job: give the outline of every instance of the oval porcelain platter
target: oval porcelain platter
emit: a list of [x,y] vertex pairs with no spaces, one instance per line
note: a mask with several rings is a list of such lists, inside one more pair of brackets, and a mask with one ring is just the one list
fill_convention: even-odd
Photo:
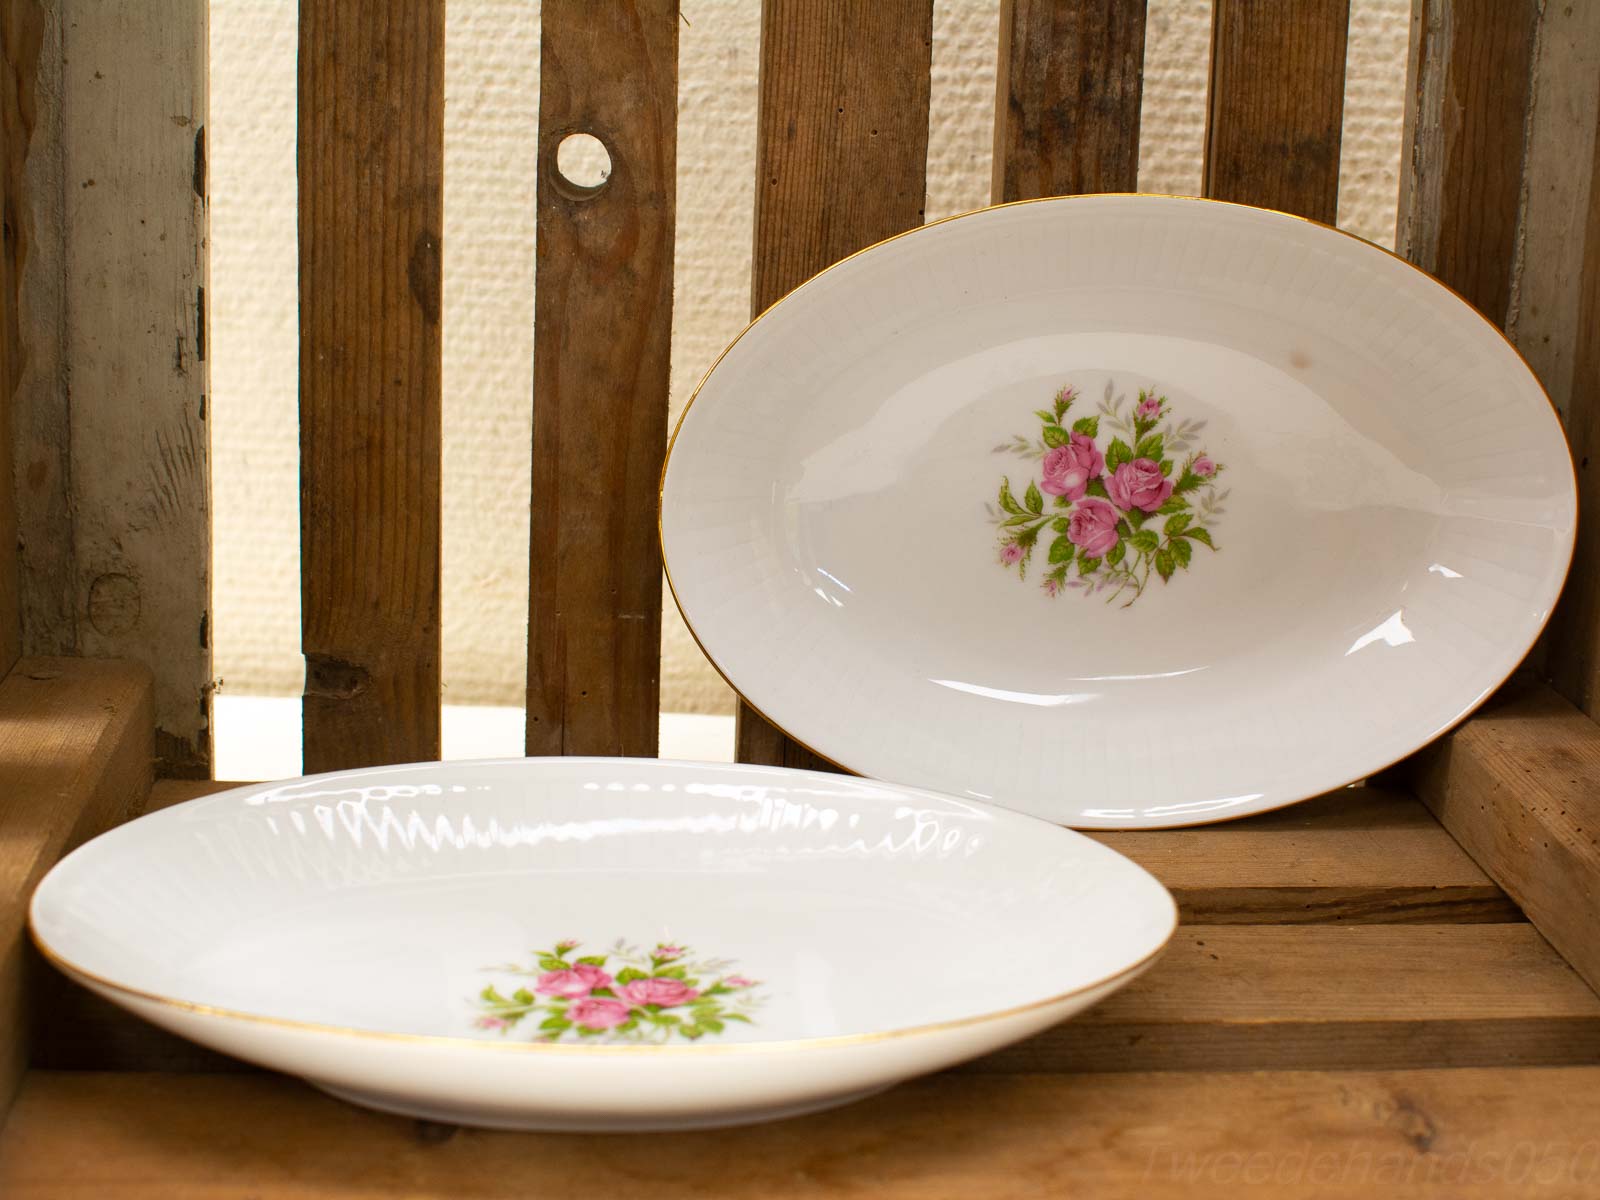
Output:
[[93,840],[58,863],[36,891],[29,916],[37,944],[70,977],[155,1024],[229,1054],[294,1074],[356,1103],[437,1120],[506,1128],[604,1130],[688,1128],[763,1120],[835,1105],[1030,1035],[1094,1003],[1149,967],[1174,931],[1176,911],[1168,892],[1142,869],[1086,837],[983,804],[842,776],[768,768],[619,759],[566,758],[387,767],[242,788],[152,813]]
[[685,619],[712,662],[751,705],[802,744],[851,771],[989,801],[1077,827],[1161,827],[1239,817],[1330,791],[1393,763],[1458,722],[1513,670],[1546,622],[1571,559],[1576,509],[1572,463],[1554,411],[1526,364],[1490,324],[1453,293],[1394,256],[1352,236],[1285,214],[1176,196],[1091,196],[1018,203],[951,218],[872,247],[809,280],[754,322],[707,374],[676,429],[661,483],[661,536],[668,577]]

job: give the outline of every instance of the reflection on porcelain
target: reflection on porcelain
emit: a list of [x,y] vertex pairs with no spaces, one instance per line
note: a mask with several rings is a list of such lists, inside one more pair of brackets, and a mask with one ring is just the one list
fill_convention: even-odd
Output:
[[1234,818],[1327,791],[1393,763],[1457,722],[1514,669],[1548,618],[1571,558],[1576,510],[1571,460],[1557,419],[1532,373],[1494,327],[1440,284],[1379,248],[1309,221],[1240,206],[1171,197],[1085,196],[1001,206],[921,228],[848,259],[802,285],[751,325],[708,373],[676,429],[662,480],[660,537],[673,594],[707,655],[752,706],[799,741],[856,773],[994,801],[1054,821],[1087,827],[1156,826]]
[[[73,978],[156,1024],[224,1052],[304,1077],[335,1094],[374,1106],[454,1122],[525,1128],[677,1128],[758,1120],[830,1105],[1002,1046],[1083,1009],[1145,969],[1169,937],[1176,919],[1170,896],[1142,869],[1080,835],[972,801],[860,779],[770,768],[614,759],[536,759],[385,767],[236,790],[153,813],[98,838],[66,857],[37,889],[29,916],[40,948]],[[1027,971],[994,971],[993,963],[1028,962]]]

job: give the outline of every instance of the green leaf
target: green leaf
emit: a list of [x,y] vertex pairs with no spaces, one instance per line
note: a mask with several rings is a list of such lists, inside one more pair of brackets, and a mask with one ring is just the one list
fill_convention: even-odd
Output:
[[1020,514],[1024,511],[1012,495],[1008,478],[1004,478],[1000,487],[998,495],[999,504],[1004,511],[1014,514]]
[[1080,557],[1078,560],[1078,572],[1080,576],[1086,576],[1091,574],[1098,569],[1102,560],[1099,558],[1088,558]]
[[1127,542],[1119,539],[1105,555],[1105,562],[1112,567],[1121,563],[1125,557]]
[[504,1005],[509,1003],[496,989],[491,983],[483,989],[479,995],[480,1000],[491,1004]]
[[1007,528],[1022,526],[1038,520],[1038,514],[1023,513],[1019,515],[1007,518],[1002,526]]
[[1043,526],[1042,522],[1019,533],[1015,539],[1018,545],[1026,549],[1030,548],[1036,543],[1040,530]]
[[536,1003],[534,995],[525,988],[520,988],[514,992],[512,998],[516,1003],[524,1005],[530,1005]]
[[674,1026],[681,1023],[681,1017],[668,1013],[657,1013],[647,1013],[646,1015],[650,1021],[659,1026]]
[[1160,543],[1158,535],[1152,530],[1140,530],[1131,537],[1129,541],[1133,548],[1145,555],[1156,551]]
[[600,1029],[579,1026],[576,1031],[580,1037],[591,1037],[599,1034],[603,1031]]
[[1202,542],[1210,548],[1216,550],[1209,531],[1202,527],[1193,527],[1184,530],[1181,536]]
[[720,1033],[724,1031],[725,1027],[720,1020],[708,1016],[701,1018],[699,1023],[705,1030],[716,1033]]
[[1190,524],[1192,517],[1187,513],[1179,513],[1168,518],[1164,525],[1164,532],[1169,537],[1182,532]]
[[607,987],[593,988],[592,995],[600,997],[615,998],[617,993],[612,989]]
[[601,967],[605,965],[607,956],[601,955],[582,956],[576,960],[577,964]]
[[1110,444],[1105,454],[1105,468],[1108,472],[1113,471],[1122,464],[1129,461],[1134,457],[1133,452],[1127,444],[1119,438],[1114,438]]
[[1141,437],[1138,441],[1134,451],[1134,457],[1151,459],[1159,462],[1164,456],[1164,440],[1161,434],[1155,433]]
[[1072,427],[1072,432],[1082,434],[1095,439],[1098,434],[1098,416],[1092,415],[1075,421]]
[[1069,562],[1076,550],[1074,545],[1064,533],[1054,539],[1050,546],[1048,557],[1048,561],[1053,564],[1063,564]]
[[1070,526],[1070,518],[1063,516],[1054,519],[1051,523],[1051,527],[1055,532],[1062,533],[1066,533]]
[[1054,423],[1056,419],[1050,410],[1041,409],[1035,411],[1035,415],[1039,417],[1044,423]]
[[1043,512],[1043,498],[1036,485],[1030,481],[1024,500],[1026,507],[1031,513],[1038,514]]
[[1196,475],[1186,467],[1175,486],[1175,492],[1181,494],[1191,491],[1203,485],[1206,481],[1203,477]]
[[638,1027],[638,1018],[631,1016],[628,1020],[616,1027],[619,1032],[628,1032]]
[[1135,433],[1136,439],[1142,438],[1159,422],[1159,418],[1135,418]]
[[678,1032],[687,1039],[694,1040],[702,1036],[703,1031],[695,1025],[683,1025],[679,1027]]
[[1065,395],[1066,389],[1058,393],[1054,403],[1054,418],[1058,422],[1070,408],[1072,403],[1071,398]]
[[1043,429],[1042,438],[1046,445],[1053,448],[1062,446],[1067,444],[1069,440],[1068,432],[1056,424],[1052,422],[1046,424]]
[[727,1012],[722,1015],[722,1019],[729,1021],[736,1021],[749,1024],[753,1023],[750,1017],[739,1013]]
[[1107,490],[1103,481],[1101,478],[1090,479],[1087,485],[1086,494],[1102,498],[1109,498]]
[[1179,495],[1173,494],[1157,511],[1157,515],[1167,515],[1187,510],[1190,506],[1188,501]]
[[1169,580],[1174,571],[1174,562],[1171,550],[1163,549],[1157,552],[1155,556],[1155,568],[1164,581]]
[[1142,527],[1148,518],[1148,514],[1142,510],[1137,508],[1133,508],[1127,512],[1126,517],[1133,528],[1137,529]]
[[1171,459],[1162,459],[1159,464],[1159,470],[1163,477],[1170,477],[1173,469],[1173,465]]
[[686,979],[686,971],[684,967],[679,966],[661,968],[655,972],[655,976],[659,978],[669,978],[682,981]]
[[1120,536],[1124,538],[1131,537],[1134,531],[1133,527],[1125,517],[1117,521],[1116,529]]
[[1191,564],[1192,548],[1189,542],[1180,537],[1172,540],[1169,547],[1176,562],[1179,566],[1186,568]]
[[618,982],[624,984],[638,980],[650,978],[647,973],[632,967],[622,969],[617,975],[616,978]]
[[542,1030],[555,1031],[564,1031],[572,1027],[572,1021],[560,1016],[552,1016],[541,1022],[538,1028]]
[[539,963],[541,970],[548,971],[569,970],[572,966],[566,961],[552,955],[540,956]]

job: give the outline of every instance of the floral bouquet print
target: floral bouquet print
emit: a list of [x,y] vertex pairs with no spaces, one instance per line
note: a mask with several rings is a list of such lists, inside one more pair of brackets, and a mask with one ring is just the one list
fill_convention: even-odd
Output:
[[661,1043],[680,1037],[691,1041],[724,1031],[728,1022],[752,1023],[752,1014],[759,1005],[758,982],[729,971],[730,960],[693,960],[689,948],[660,942],[647,954],[619,940],[607,954],[572,956],[580,943],[565,939],[549,951],[535,951],[535,969],[513,964],[489,969],[533,979],[506,996],[491,983],[478,996],[477,1028],[505,1033],[529,1021],[537,1041],[585,1040]]
[[[1196,444],[1206,422],[1197,420],[1173,421],[1166,397],[1141,389],[1131,410],[1109,381],[1096,413],[1067,421],[1079,394],[1070,384],[1056,394],[1052,408],[1035,410],[1042,427],[1037,439],[1019,436],[995,449],[1036,461],[1037,483],[1031,477],[1019,498],[1009,476],[1003,478],[991,517],[998,530],[1000,564],[1024,580],[1037,549],[1044,544],[1047,563],[1040,586],[1052,598],[1067,588],[1133,605],[1155,574],[1164,583],[1192,564],[1195,544],[1216,551],[1211,528],[1229,494],[1216,488],[1223,467]],[[1101,448],[1102,429],[1110,440]]]

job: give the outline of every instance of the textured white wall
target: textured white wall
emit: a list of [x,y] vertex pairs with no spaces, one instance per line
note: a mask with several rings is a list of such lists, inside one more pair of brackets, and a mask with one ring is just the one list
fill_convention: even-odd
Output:
[[[526,641],[526,561],[530,456],[538,5],[528,0],[455,0],[447,9],[444,276],[444,680],[449,703],[521,704]],[[212,416],[215,493],[215,656],[228,693],[293,694],[300,690],[296,379],[297,357],[294,141],[296,6],[279,0],[211,0]],[[755,0],[684,0],[680,55],[679,182],[672,418],[703,372],[748,319],[759,5]],[[1339,224],[1388,246],[1394,223],[1409,0],[1355,0],[1352,10]],[[927,211],[930,220],[988,203],[999,0],[939,0],[936,7]],[[1140,170],[1141,190],[1192,193],[1200,187],[1210,0],[1150,0]],[[669,600],[664,622],[663,707],[680,711],[729,711],[732,696],[698,653]]]

